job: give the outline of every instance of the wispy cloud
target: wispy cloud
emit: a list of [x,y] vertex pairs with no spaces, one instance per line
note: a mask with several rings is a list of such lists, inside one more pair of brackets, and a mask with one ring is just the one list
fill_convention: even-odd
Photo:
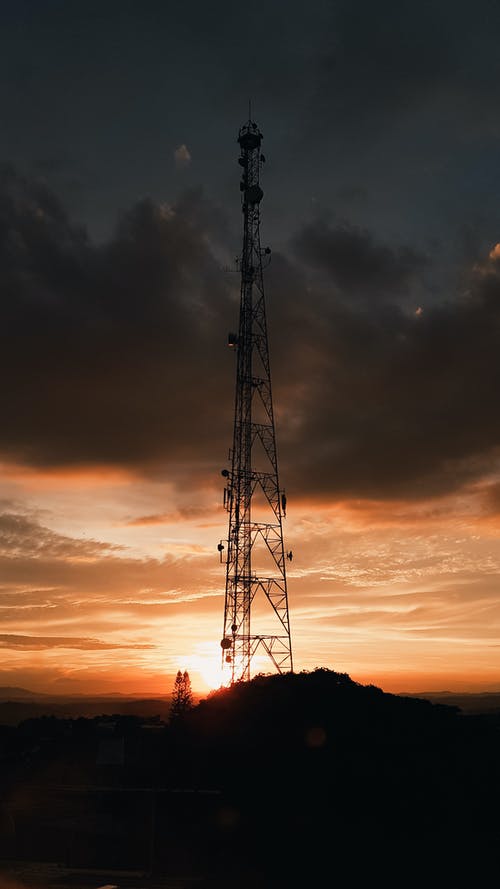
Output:
[[96,639],[83,637],[29,636],[9,634],[0,634],[0,648],[8,649],[38,651],[57,648],[76,649],[87,651],[92,651],[114,649],[125,649],[144,650],[156,648],[155,646],[147,643],[139,644],[131,642],[114,643]]
[[119,551],[123,548],[114,544],[100,542],[95,540],[70,538],[52,531],[36,520],[25,515],[10,513],[2,513],[0,517],[0,556],[35,559],[40,558],[61,560],[91,560],[101,556],[106,553]]
[[191,506],[177,508],[168,512],[155,514],[138,516],[126,520],[126,524],[131,527],[138,526],[161,525],[169,525],[189,521],[196,521],[202,518],[213,517],[213,505],[211,508]]

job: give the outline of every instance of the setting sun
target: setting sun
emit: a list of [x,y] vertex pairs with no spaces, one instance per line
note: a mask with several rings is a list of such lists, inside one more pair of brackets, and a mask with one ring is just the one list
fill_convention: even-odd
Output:
[[223,674],[220,654],[216,652],[212,655],[193,655],[187,659],[187,669],[192,679],[193,686],[200,691],[211,691],[219,688],[225,684],[225,678]]

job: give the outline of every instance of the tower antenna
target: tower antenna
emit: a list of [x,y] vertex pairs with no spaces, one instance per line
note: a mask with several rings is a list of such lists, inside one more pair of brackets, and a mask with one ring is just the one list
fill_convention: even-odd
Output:
[[[229,345],[235,350],[237,359],[233,444],[229,454],[230,468],[221,471],[225,479],[224,504],[229,514],[223,634],[221,643],[224,672],[232,682],[251,679],[251,661],[258,650],[265,650],[277,673],[293,671],[286,571],[286,561],[292,559],[292,552],[285,553],[283,538],[283,519],[286,514],[286,496],[279,483],[263,278],[263,260],[270,257],[270,248],[262,249],[260,243],[260,204],[264,194],[260,186],[260,171],[265,159],[261,152],[262,133],[251,119],[251,105],[249,101],[249,121],[240,128],[239,135],[243,224],[243,245],[239,262],[241,277],[239,323],[238,334],[229,334]],[[222,540],[218,547],[221,557],[225,548]]]

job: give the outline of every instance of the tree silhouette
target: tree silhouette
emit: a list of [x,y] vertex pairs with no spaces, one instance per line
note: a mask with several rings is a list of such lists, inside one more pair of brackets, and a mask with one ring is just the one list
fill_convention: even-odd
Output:
[[190,678],[188,672],[179,670],[178,671],[175,679],[170,710],[170,718],[175,719],[187,713],[193,707],[193,698]]

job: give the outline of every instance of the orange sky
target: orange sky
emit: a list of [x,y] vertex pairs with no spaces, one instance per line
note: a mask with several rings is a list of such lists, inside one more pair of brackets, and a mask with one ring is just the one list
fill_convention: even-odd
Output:
[[[69,475],[27,473],[11,465],[3,471],[0,584],[1,644],[0,685],[18,685],[45,692],[169,693],[177,669],[189,669],[196,691],[218,684],[224,595],[224,570],[215,547],[227,532],[218,479],[206,478],[194,501],[166,482],[148,481],[122,473],[75,472]],[[498,528],[485,507],[495,482],[462,495],[419,502],[344,501],[320,504],[295,499],[290,491],[285,531],[287,546],[293,549],[294,559],[288,571],[293,650],[296,671],[321,666],[349,673],[358,682],[379,684],[385,691],[468,690],[500,688],[500,606],[497,593],[500,565]],[[263,659],[255,665],[255,672],[272,670]]]

